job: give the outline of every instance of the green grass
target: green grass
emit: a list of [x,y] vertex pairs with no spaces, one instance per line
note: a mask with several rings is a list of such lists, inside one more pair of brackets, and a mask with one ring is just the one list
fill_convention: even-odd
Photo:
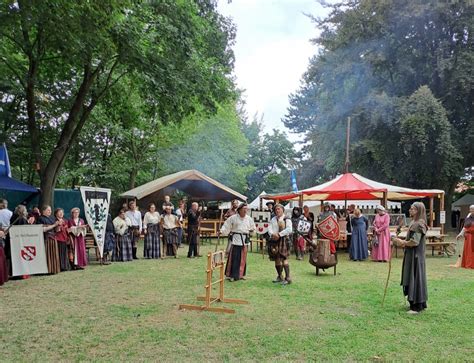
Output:
[[180,258],[160,261],[142,260],[129,263],[115,263],[109,266],[90,265],[86,270],[12,281],[0,288],[0,361],[174,361],[363,361],[372,360],[395,361],[472,361],[474,357],[474,274],[472,270],[449,268],[448,264],[454,263],[454,258],[427,257],[429,298],[428,310],[417,316],[408,316],[399,284],[401,258],[393,260],[392,272],[385,307],[381,308],[381,299],[389,265],[369,261],[360,263],[348,261],[347,254],[340,254],[337,276],[333,276],[331,269],[317,277],[308,261],[297,261],[292,257],[290,263],[294,284],[287,286],[271,284],[275,275],[273,263],[259,254],[250,253],[248,260],[248,280],[234,283],[226,282],[226,297],[249,300],[249,305],[225,305],[237,309],[235,314],[222,314],[177,310],[180,303],[196,303],[195,297],[203,294],[205,259],[185,259],[185,249],[180,249]]

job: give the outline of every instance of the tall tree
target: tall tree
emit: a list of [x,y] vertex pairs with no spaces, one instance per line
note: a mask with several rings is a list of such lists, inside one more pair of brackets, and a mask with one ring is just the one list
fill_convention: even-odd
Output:
[[[52,192],[67,156],[96,107],[110,90],[125,76],[140,76],[147,86],[148,101],[155,105],[160,122],[174,122],[194,111],[197,103],[214,111],[217,103],[233,96],[233,88],[229,75],[232,68],[233,56],[229,46],[233,40],[233,25],[216,13],[214,2],[210,0],[188,1],[162,0],[146,2],[137,2],[129,0],[107,0],[96,2],[56,0],[33,1],[25,0],[14,2],[3,0],[0,4],[0,60],[3,64],[0,84],[9,82],[18,89],[12,96],[24,99],[18,122],[26,122],[32,160],[38,171],[42,193],[42,203],[51,204]],[[56,131],[55,136],[44,140],[44,129]]]

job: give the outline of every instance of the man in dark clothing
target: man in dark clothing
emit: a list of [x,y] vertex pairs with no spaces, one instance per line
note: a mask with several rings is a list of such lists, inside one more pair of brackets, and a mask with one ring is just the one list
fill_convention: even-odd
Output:
[[197,202],[193,202],[190,210],[188,211],[187,216],[188,223],[187,224],[187,236],[189,247],[187,258],[195,257],[200,257],[198,250],[198,239],[200,219],[201,212]]

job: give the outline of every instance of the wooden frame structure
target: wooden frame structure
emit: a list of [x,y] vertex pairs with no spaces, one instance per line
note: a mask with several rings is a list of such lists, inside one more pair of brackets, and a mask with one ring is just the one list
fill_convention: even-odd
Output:
[[[205,296],[198,296],[197,300],[206,302],[203,306],[199,305],[185,304],[180,304],[178,309],[183,310],[187,309],[191,310],[208,311],[222,313],[235,313],[234,309],[222,307],[212,307],[211,304],[218,302],[241,304],[248,304],[248,301],[238,299],[226,298],[224,296],[224,283],[225,279],[224,268],[225,261],[224,256],[224,251],[221,250],[213,253],[209,252],[207,256],[206,285],[205,283]],[[214,284],[219,284],[219,297],[212,297],[212,289]],[[212,281],[213,273],[217,268],[219,271],[219,279],[215,281]]]

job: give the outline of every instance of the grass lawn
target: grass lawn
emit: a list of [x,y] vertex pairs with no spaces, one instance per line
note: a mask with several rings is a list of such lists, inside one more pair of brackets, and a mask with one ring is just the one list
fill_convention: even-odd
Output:
[[[12,281],[0,288],[0,361],[174,361],[354,361],[378,360],[387,361],[474,361],[474,270],[448,268],[456,259],[444,257],[427,257],[429,298],[427,311],[417,316],[409,316],[399,284],[402,258],[393,259],[392,273],[385,306],[381,309],[381,300],[388,269],[388,264],[369,262],[350,262],[346,253],[339,254],[338,274],[334,277],[331,269],[316,278],[314,269],[306,260],[301,262],[292,257],[290,263],[294,284],[286,286],[271,284],[275,274],[272,262],[256,253],[250,253],[248,260],[248,281],[226,282],[226,297],[249,300],[249,305],[226,305],[236,309],[235,315],[177,310],[180,303],[195,303],[195,296],[203,294],[206,258],[185,259],[185,249],[179,249],[179,259],[145,260],[101,266],[94,263],[85,270]],[[202,248],[202,254],[212,248]]]

